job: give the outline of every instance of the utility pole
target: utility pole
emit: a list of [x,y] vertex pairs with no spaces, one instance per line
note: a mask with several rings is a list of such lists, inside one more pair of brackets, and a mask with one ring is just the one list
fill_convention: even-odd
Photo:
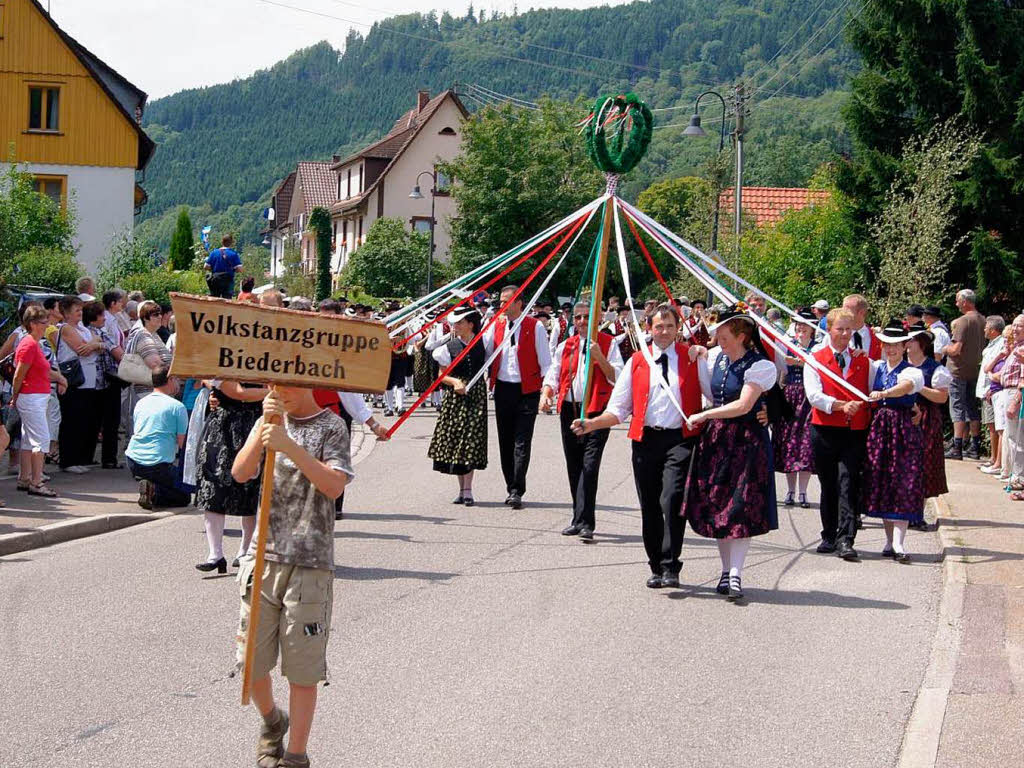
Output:
[[734,271],[740,269],[742,222],[742,189],[743,167],[743,142],[745,127],[745,89],[741,80],[735,88],[735,129],[734,134],[736,150],[736,171],[734,205],[735,262],[733,267]]

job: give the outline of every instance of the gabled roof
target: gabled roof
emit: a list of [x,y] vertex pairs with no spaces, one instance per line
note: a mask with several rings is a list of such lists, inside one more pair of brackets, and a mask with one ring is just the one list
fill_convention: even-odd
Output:
[[60,28],[38,0],[29,0],[36,9],[73,53],[132,126],[139,137],[139,152],[137,170],[144,170],[157,146],[141,127],[140,122],[147,98],[147,94],[135,86]]
[[314,207],[322,207],[328,210],[336,199],[337,187],[337,176],[331,169],[331,164],[326,162],[301,161],[297,165],[295,184],[303,192],[304,214],[310,215]]
[[273,197],[276,198],[276,203],[274,228],[279,229],[288,226],[290,222],[289,216],[294,189],[296,176],[296,171],[292,171],[285,178],[273,193]]
[[375,158],[390,160],[388,164],[377,178],[361,195],[335,203],[331,210],[337,212],[348,210],[358,205],[370,195],[382,181],[394,163],[447,98],[451,98],[463,117],[468,117],[469,113],[454,91],[449,89],[444,91],[426,103],[422,110],[411,109],[395,122],[390,132],[382,139],[340,161],[331,165],[331,169],[338,169],[358,159]]
[[[777,223],[787,211],[798,210],[829,200],[829,190],[801,188],[751,187],[743,186],[742,191],[742,199],[741,204],[744,212],[753,214],[758,226]],[[719,200],[722,213],[732,213],[734,209],[735,188],[729,188],[722,191]]]

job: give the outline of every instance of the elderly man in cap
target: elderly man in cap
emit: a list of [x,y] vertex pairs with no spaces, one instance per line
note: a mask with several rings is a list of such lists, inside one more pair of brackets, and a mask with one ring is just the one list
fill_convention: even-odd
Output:
[[818,320],[818,326],[822,331],[827,330],[827,315],[830,309],[830,305],[828,301],[823,299],[819,299],[812,305],[811,310]]

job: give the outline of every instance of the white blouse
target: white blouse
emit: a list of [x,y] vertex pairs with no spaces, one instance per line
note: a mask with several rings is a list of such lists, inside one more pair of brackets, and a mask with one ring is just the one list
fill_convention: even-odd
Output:
[[[766,359],[761,359],[754,363],[744,372],[743,377],[744,384],[752,384],[756,386],[763,392],[771,389],[778,381],[779,372],[774,362]],[[720,347],[712,347],[708,353],[708,368],[713,372],[717,361],[722,352]],[[710,380],[709,385],[703,396],[711,403],[713,398],[710,388]]]
[[949,390],[953,377],[950,371],[943,365],[939,365],[934,372],[932,378],[931,389]]
[[[909,364],[897,374],[897,383],[903,383],[909,380],[913,386],[911,394],[916,394],[920,392],[924,385],[923,371]],[[874,385],[877,373],[881,368],[887,375],[890,371],[887,362],[883,360],[872,360],[870,363],[870,376],[869,380],[871,392],[875,390]]]

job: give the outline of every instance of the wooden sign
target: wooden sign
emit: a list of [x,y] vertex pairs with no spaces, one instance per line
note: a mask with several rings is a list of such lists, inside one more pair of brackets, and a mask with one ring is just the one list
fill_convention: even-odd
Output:
[[171,299],[176,325],[176,339],[171,374],[183,378],[209,378],[361,392],[379,393],[385,390],[391,363],[391,346],[386,326],[377,322],[239,302],[230,300],[173,293]]

